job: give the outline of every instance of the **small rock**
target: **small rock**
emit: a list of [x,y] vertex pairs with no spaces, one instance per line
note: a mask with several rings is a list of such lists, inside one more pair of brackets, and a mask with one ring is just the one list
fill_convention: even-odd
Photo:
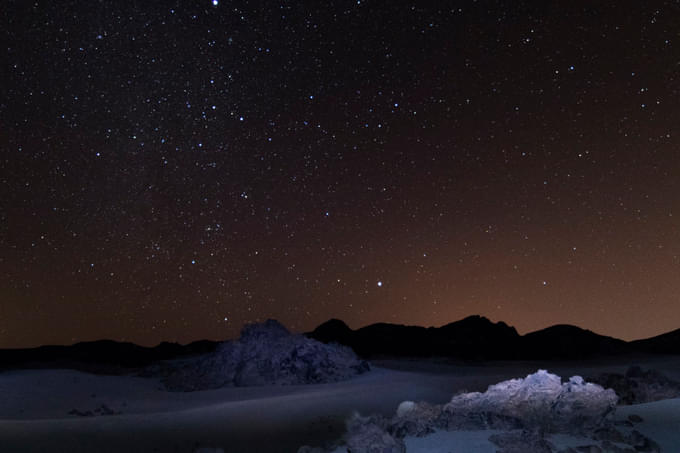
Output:
[[640,416],[636,414],[630,414],[627,419],[632,423],[639,423],[643,421],[643,418]]
[[593,438],[599,440],[608,441],[616,443],[621,443],[625,442],[625,437],[622,433],[612,426],[607,426],[595,430],[593,433]]
[[93,412],[91,411],[83,411],[85,412],[76,409],[72,409],[72,410],[68,412],[68,415],[73,415],[83,417],[89,417],[94,416]]
[[405,401],[400,404],[396,414],[391,420],[387,429],[390,434],[398,438],[409,436],[421,437],[434,432],[434,428],[436,421],[441,415],[441,406],[431,404],[424,402],[415,403],[410,401]]
[[403,402],[399,404],[398,408],[396,413],[397,417],[403,417],[414,410],[417,404],[412,401],[403,401]]
[[626,443],[630,444],[634,447],[637,452],[659,453],[661,450],[660,446],[656,442],[649,438],[645,436],[637,430],[633,430],[630,434],[628,438],[626,439]]
[[347,421],[347,449],[353,453],[406,453],[406,448],[404,442],[400,439],[396,439],[385,430],[387,423],[383,418],[375,416],[367,417],[363,417],[356,413]]
[[628,420],[618,420],[613,423],[617,426],[618,426],[629,427],[627,428],[633,427],[633,423]]
[[305,446],[301,446],[297,451],[297,453],[326,453],[326,450],[322,448],[317,447]]
[[632,447],[628,447],[624,448],[617,445],[609,441],[604,441],[601,445],[602,449],[604,453],[637,453]]
[[552,453],[554,449],[553,445],[544,438],[542,432],[524,430],[520,431],[514,431],[491,435],[488,440],[502,448],[496,453],[525,453],[529,452],[536,453]]
[[103,415],[113,415],[118,414],[106,405],[102,404],[100,408],[97,410]]
[[602,450],[599,446],[595,445],[588,445],[586,446],[582,446],[576,447],[576,451],[580,453],[602,453]]

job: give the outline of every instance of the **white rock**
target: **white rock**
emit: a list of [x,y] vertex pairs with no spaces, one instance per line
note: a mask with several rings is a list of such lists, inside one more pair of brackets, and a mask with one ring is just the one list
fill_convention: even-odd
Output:
[[403,417],[414,410],[416,406],[414,402],[412,401],[404,401],[399,404],[396,414],[399,417]]
[[485,393],[476,392],[454,396],[450,402],[444,406],[444,413],[456,416],[463,414],[494,414],[518,419],[527,426],[539,426],[552,431],[567,431],[573,428],[590,428],[598,425],[614,410],[617,400],[616,394],[610,389],[606,390],[598,385],[584,382],[580,376],[575,376],[563,385],[559,376],[549,373],[545,370],[539,370],[523,379],[513,379],[490,386]]

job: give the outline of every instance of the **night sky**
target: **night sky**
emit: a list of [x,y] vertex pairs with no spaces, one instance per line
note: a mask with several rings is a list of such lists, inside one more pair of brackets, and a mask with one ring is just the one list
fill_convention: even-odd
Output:
[[334,316],[356,328],[378,321],[438,326],[475,313],[507,322],[523,333],[565,322],[624,339],[645,338],[680,326],[680,1],[455,1],[451,2],[359,1],[3,1],[1,9],[2,65],[0,95],[0,347],[21,347],[109,338],[144,343],[234,338],[244,323],[275,317],[294,331],[306,331]]

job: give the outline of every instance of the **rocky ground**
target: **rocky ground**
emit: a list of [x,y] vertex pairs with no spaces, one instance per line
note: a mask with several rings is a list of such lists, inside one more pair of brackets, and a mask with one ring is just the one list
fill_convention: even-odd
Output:
[[[497,453],[575,453],[580,452],[603,453],[661,452],[658,444],[633,428],[642,419],[631,415],[627,421],[615,423],[613,416],[618,400],[616,393],[597,384],[586,382],[579,376],[573,376],[563,384],[560,377],[542,369],[521,379],[511,379],[491,386],[484,392],[463,393],[456,395],[445,405],[437,405],[408,401],[402,402],[393,417],[353,415],[348,421],[344,445],[332,445],[326,448],[301,447],[298,453],[323,453],[331,451],[348,451],[354,453],[406,453],[405,437],[425,437],[439,431],[472,431],[489,430],[489,440],[498,447]],[[581,438],[581,445],[577,448],[560,446],[550,440],[553,433]]]
[[[480,453],[545,452],[558,453],[658,451],[673,453],[680,450],[677,428],[680,424],[680,398],[622,406],[620,400],[611,412],[611,392],[586,379],[559,379],[555,376],[614,376],[630,388],[632,401],[675,395],[670,391],[680,379],[680,358],[654,355],[585,361],[515,362],[456,362],[436,360],[373,363],[370,370],[350,379],[299,385],[261,385],[237,386],[232,377],[230,381],[217,381],[222,387],[199,391],[167,391],[170,374],[159,373],[154,377],[96,375],[70,370],[17,370],[0,374],[0,450],[4,453],[26,453],[52,451],[119,453],[141,453],[173,451],[180,453],[291,453],[306,444],[335,453],[346,453],[351,442],[352,453],[372,451],[422,453]],[[292,379],[313,379],[327,352],[306,346],[292,347],[284,355],[268,354],[258,349],[265,342],[299,345],[285,330],[273,324],[267,328],[250,327],[239,341],[241,348],[252,350],[226,355],[227,362],[241,364],[242,382],[248,382],[244,360],[254,360],[254,382],[288,382]],[[215,385],[215,369],[207,365],[224,363],[225,358],[204,356],[193,359],[207,367],[182,376],[196,388],[196,382]],[[182,370],[181,364],[171,363],[164,372]],[[350,364],[362,364],[353,356],[348,356]],[[271,369],[282,364],[283,374]],[[582,420],[577,414],[590,414]],[[546,367],[550,372],[535,372]],[[564,425],[581,427],[564,429]]]

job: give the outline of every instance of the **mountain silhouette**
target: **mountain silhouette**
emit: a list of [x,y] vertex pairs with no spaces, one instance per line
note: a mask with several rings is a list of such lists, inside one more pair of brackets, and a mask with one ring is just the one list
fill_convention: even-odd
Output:
[[334,342],[346,345],[354,349],[356,353],[364,357],[387,356],[454,356],[464,358],[506,358],[514,353],[515,348],[519,345],[520,337],[515,329],[502,322],[494,323],[484,317],[474,315],[438,328],[430,327],[411,326],[383,323],[372,324],[353,331],[343,321],[332,319],[322,324],[306,335],[323,342]]
[[521,352],[525,357],[539,359],[562,358],[581,358],[598,355],[622,354],[628,352],[632,352],[632,348],[625,341],[597,334],[591,331],[574,326],[561,324],[550,327],[524,335],[521,340]]
[[[351,347],[361,358],[400,357],[444,357],[467,360],[575,359],[625,354],[680,354],[680,329],[649,338],[629,342],[603,335],[572,325],[556,325],[520,336],[515,328],[503,322],[493,322],[482,316],[474,315],[439,327],[427,327],[382,323],[373,324],[354,330],[341,320],[331,319],[304,335],[325,343],[337,343]],[[109,374],[124,374],[162,360],[181,358],[213,352],[220,342],[201,340],[186,345],[164,342],[154,347],[144,347],[132,343],[107,340],[100,340],[65,346],[50,345],[27,349],[0,349],[0,371],[21,368],[67,368],[94,373]]]
[[680,354],[680,328],[651,338],[632,341],[630,344],[635,349],[642,352],[665,354]]
[[515,329],[503,322],[495,323],[484,317],[475,315],[438,327],[425,327],[380,323],[352,330],[342,321],[333,318],[305,335],[323,342],[336,342],[353,348],[357,354],[365,358],[388,357],[425,357],[436,356],[476,360],[495,359],[507,360],[528,359],[575,359],[611,355],[641,353],[657,353],[680,354],[680,329],[653,338],[629,342],[603,335],[572,325],[556,325],[520,336]]

